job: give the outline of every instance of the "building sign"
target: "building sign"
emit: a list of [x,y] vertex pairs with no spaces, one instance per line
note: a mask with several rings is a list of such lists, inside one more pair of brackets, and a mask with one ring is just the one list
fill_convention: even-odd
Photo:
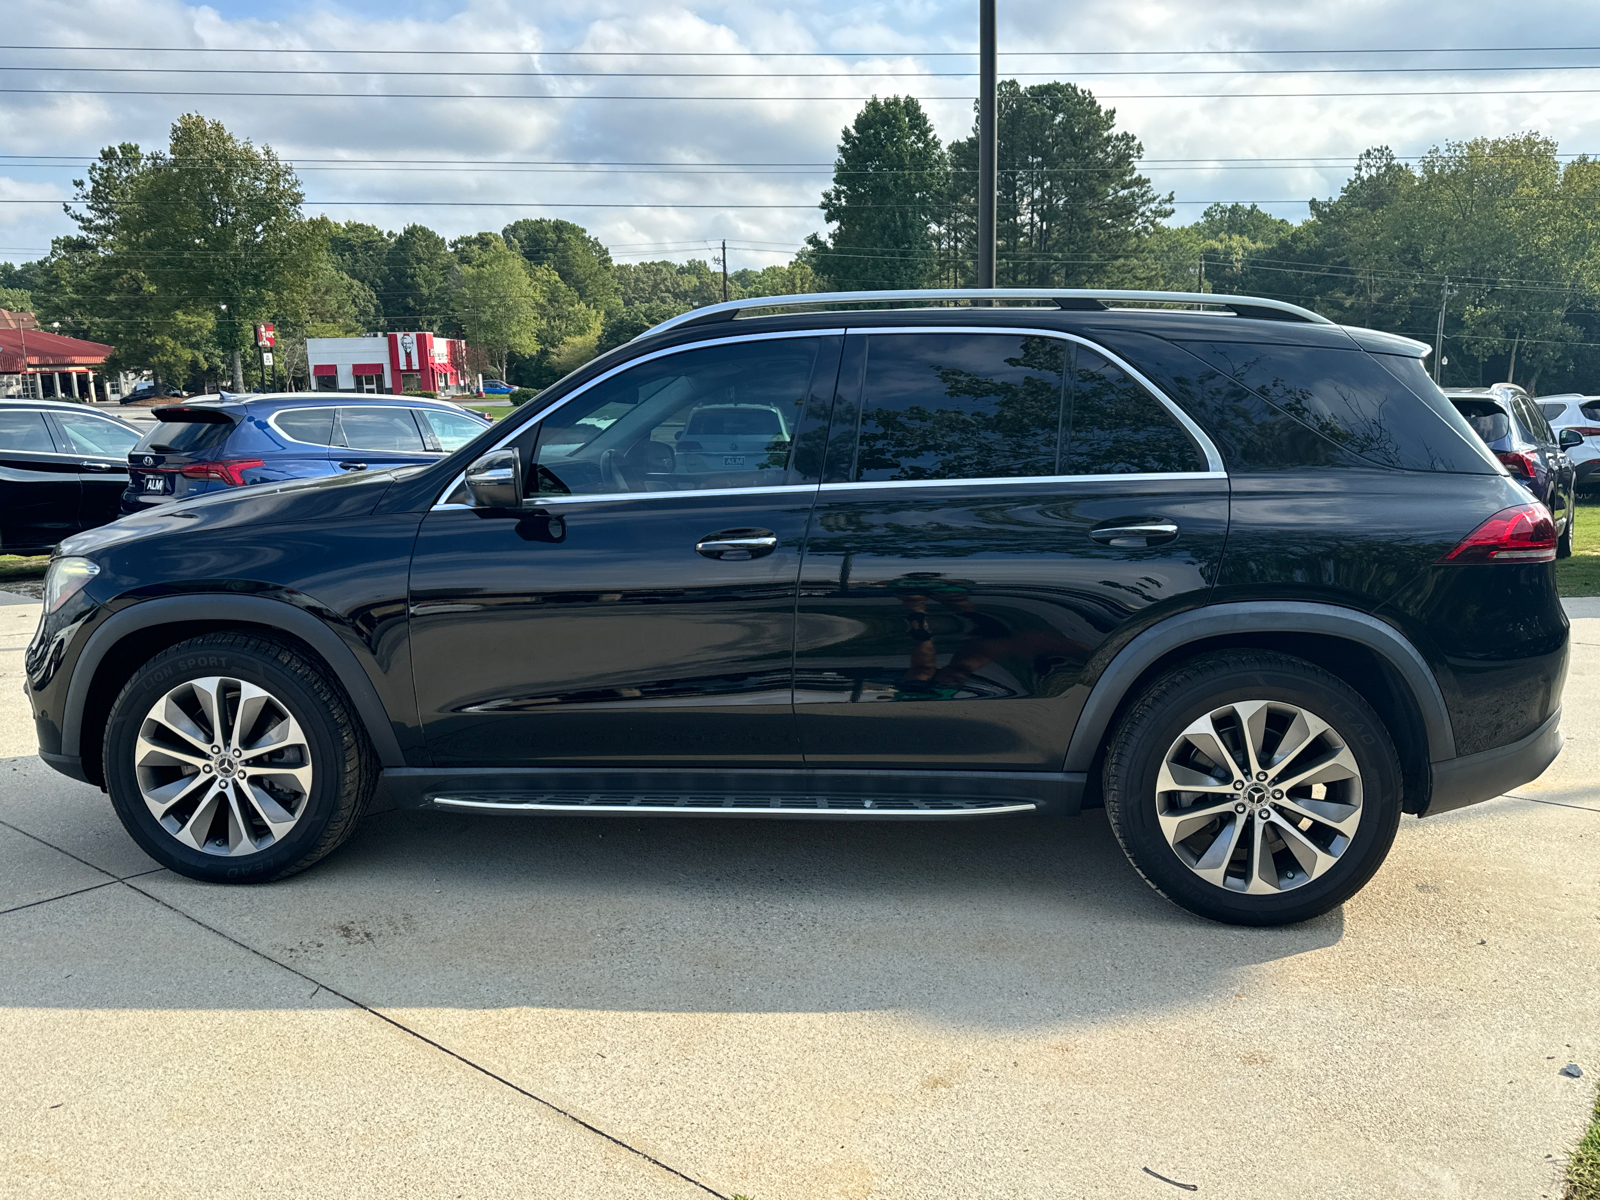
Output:
[[263,350],[271,350],[275,345],[275,326],[269,323],[255,325],[255,339],[257,347]]
[[269,368],[274,366],[274,354],[270,351],[263,351],[261,357],[263,366]]

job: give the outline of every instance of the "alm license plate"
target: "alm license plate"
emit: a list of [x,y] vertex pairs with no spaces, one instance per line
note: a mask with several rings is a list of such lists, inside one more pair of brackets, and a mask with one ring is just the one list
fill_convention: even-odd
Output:
[[147,493],[165,493],[167,489],[167,478],[162,475],[148,475],[143,482],[143,490]]
[[739,467],[745,466],[745,455],[725,455],[723,459],[724,468]]

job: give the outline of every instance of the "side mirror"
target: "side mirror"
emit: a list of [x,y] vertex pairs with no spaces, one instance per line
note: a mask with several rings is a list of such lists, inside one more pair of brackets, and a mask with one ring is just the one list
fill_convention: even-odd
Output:
[[476,460],[465,470],[464,483],[475,508],[514,509],[520,507],[523,493],[520,458],[516,451],[507,449],[488,452]]
[[1564,450],[1573,448],[1584,444],[1584,436],[1573,429],[1568,428],[1559,431],[1558,442],[1560,448]]

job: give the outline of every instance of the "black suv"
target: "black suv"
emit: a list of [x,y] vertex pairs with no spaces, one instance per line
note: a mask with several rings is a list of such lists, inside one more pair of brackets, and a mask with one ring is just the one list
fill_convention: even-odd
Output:
[[44,618],[25,660],[43,757],[64,773],[105,787],[132,837],[164,866],[208,881],[269,881],[303,868],[341,844],[373,802],[465,812],[944,820],[1104,806],[1126,853],[1154,887],[1197,914],[1250,925],[1299,921],[1343,902],[1378,869],[1404,812],[1429,815],[1493,797],[1538,775],[1555,757],[1569,630],[1553,583],[1556,530],[1425,374],[1421,343],[1328,321],[1284,302],[1207,295],[1014,291],[839,294],[732,302],[682,315],[588,364],[436,465],[241,489],[167,506],[70,539],[50,569]]

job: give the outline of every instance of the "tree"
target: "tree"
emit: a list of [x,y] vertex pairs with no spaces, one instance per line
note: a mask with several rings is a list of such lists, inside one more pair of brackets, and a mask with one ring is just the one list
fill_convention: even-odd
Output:
[[786,266],[773,265],[759,270],[746,269],[734,272],[730,278],[732,298],[809,294],[825,290],[815,271],[807,262],[794,262]]
[[665,261],[656,261],[633,264],[621,264],[615,269],[620,294],[624,305],[653,304],[677,305],[679,311],[718,302],[721,298],[720,277],[704,260],[690,260],[682,264]]
[[622,303],[612,259],[606,247],[579,225],[558,219],[522,219],[508,225],[501,231],[506,243],[518,249],[533,267],[547,265],[555,271],[565,285],[574,291],[583,304],[597,312],[607,312]]
[[[997,86],[997,285],[1023,287],[1074,287],[1139,283],[1146,246],[1161,221],[1172,214],[1171,196],[1161,197],[1135,168],[1143,146],[1132,133],[1115,131],[1115,110],[1101,107],[1091,92],[1071,84],[1048,83],[1025,87],[1010,79]],[[973,137],[950,146],[954,224],[959,230],[976,227],[978,139],[975,121]],[[970,252],[963,257],[961,272],[971,271]]]
[[0,309],[19,312],[33,310],[33,301],[31,292],[19,288],[5,287],[0,287]]
[[[328,246],[334,262],[343,273],[364,285],[375,296],[384,288],[388,254],[396,236],[365,223],[350,221],[333,227],[328,238]],[[372,329],[382,328],[381,307]]]
[[387,327],[391,330],[412,329],[423,331],[435,331],[446,324],[452,311],[451,285],[457,262],[441,236],[425,226],[412,224],[405,227],[388,248],[378,299],[382,306]]
[[939,268],[935,228],[943,220],[948,188],[948,162],[931,124],[915,97],[870,98],[850,127],[842,131],[831,187],[823,193],[821,207],[826,221],[835,227],[830,237],[808,237],[807,263],[834,288],[844,290],[917,288],[932,282]]
[[454,293],[455,317],[470,347],[482,354],[503,380],[508,373],[508,357],[513,353],[530,356],[540,349],[539,333],[543,315],[543,291],[531,276],[524,259],[502,243],[479,253],[473,263],[460,268],[459,284]]

